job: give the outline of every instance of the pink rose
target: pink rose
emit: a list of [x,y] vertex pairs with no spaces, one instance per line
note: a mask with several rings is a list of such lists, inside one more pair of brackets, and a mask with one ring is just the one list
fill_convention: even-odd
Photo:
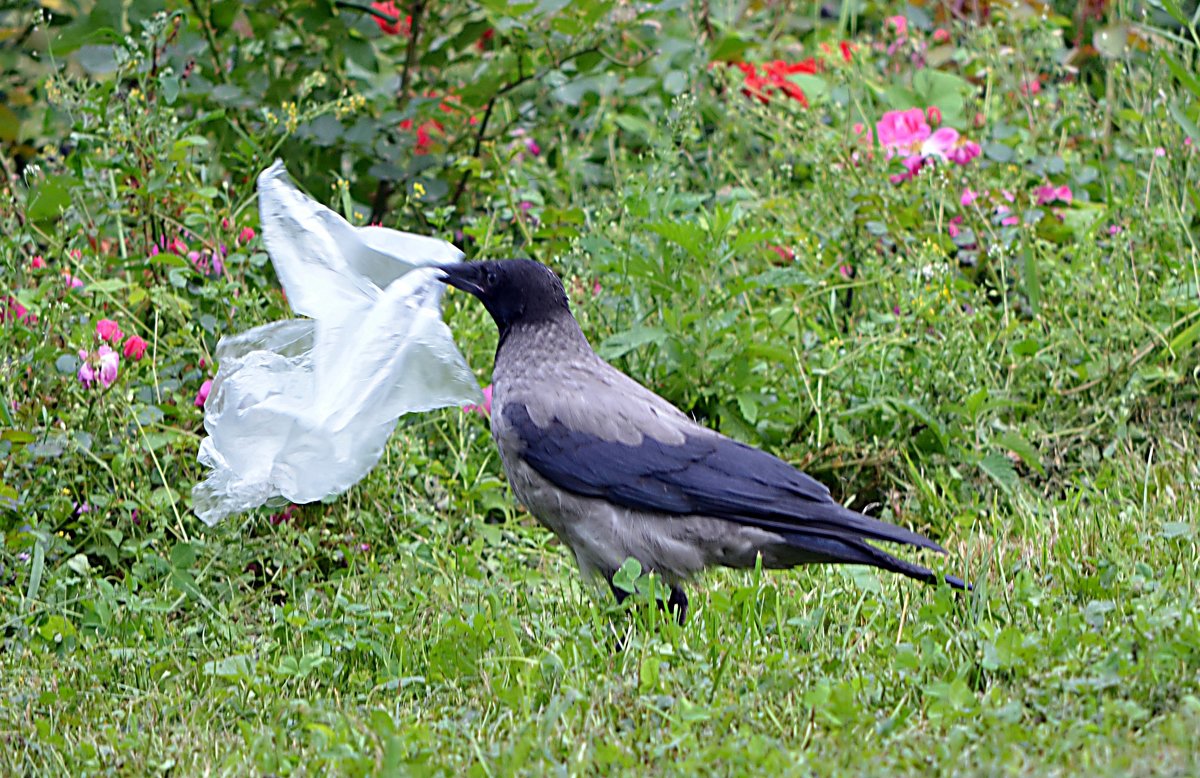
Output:
[[144,356],[147,346],[146,341],[137,335],[132,335],[126,342],[123,349],[123,353],[126,358],[138,361]]
[[96,323],[96,333],[100,340],[106,342],[117,342],[121,340],[123,335],[117,323],[110,319],[102,319]]
[[203,408],[205,405],[211,390],[212,384],[212,380],[205,380],[200,387],[194,400],[194,405],[197,407]]

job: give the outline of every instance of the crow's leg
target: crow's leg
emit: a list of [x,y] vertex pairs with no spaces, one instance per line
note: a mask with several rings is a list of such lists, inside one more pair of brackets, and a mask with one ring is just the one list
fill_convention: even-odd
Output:
[[[689,605],[687,596],[682,587],[675,585],[671,585],[669,598],[664,602],[659,599],[658,604],[660,608],[674,615],[681,627],[685,622]],[[619,605],[623,604],[627,600],[631,593],[614,585],[611,575],[607,580],[612,591]]]
[[680,626],[685,623],[688,609],[688,599],[682,587],[675,585],[670,586],[670,595],[666,605],[667,610],[674,613]]
[[623,605],[625,601],[630,595],[631,593],[615,585],[613,581],[613,576],[608,576],[607,581],[617,601],[618,605]]
[[[606,579],[615,598],[619,606],[623,605],[629,597],[631,593],[617,586],[613,582],[613,576],[609,575]],[[625,650],[627,633],[623,635],[614,622],[611,626],[614,631],[613,653],[621,653]]]

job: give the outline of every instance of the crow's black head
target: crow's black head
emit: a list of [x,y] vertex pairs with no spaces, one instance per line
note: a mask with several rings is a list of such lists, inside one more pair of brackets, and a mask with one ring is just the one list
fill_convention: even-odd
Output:
[[549,268],[535,261],[524,259],[475,262],[438,266],[444,275],[440,280],[479,298],[503,333],[514,325],[535,323],[570,315],[567,298],[561,281]]

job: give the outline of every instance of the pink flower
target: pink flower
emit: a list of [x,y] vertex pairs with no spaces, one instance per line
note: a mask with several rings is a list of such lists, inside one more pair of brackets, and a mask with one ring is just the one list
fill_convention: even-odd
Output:
[[10,295],[0,306],[0,323],[10,320],[33,324],[37,322],[37,317],[33,314],[14,297]]
[[781,261],[788,262],[793,261],[795,256],[794,251],[788,247],[782,245],[768,244],[767,249],[775,253]]
[[1022,82],[1019,87],[1019,92],[1023,95],[1033,95],[1038,94],[1041,90],[1040,82],[1036,77]]
[[278,525],[290,520],[293,518],[293,513],[300,507],[295,504],[290,504],[279,513],[273,514],[269,517],[270,524]]
[[482,405],[469,404],[463,407],[463,411],[469,413],[476,413],[482,416],[486,416],[490,417],[492,405],[493,387],[489,384],[483,391],[484,401]]
[[123,353],[126,358],[138,361],[144,356],[147,346],[146,341],[137,335],[132,335],[126,342],[123,349]]
[[894,29],[898,36],[904,36],[907,32],[907,27],[908,23],[906,17],[902,15],[896,15],[885,18],[885,27]]
[[96,323],[96,332],[97,336],[101,341],[108,342],[117,342],[121,340],[123,335],[117,323],[110,319],[102,319]]
[[76,278],[68,271],[64,270],[62,273],[64,281],[69,289],[74,289],[83,288],[84,286],[83,282]]
[[[78,377],[85,388],[90,388],[95,379],[95,373],[94,369],[90,363],[85,361],[80,366],[78,373]],[[80,352],[82,358],[87,359],[87,353],[85,350]]]
[[530,154],[534,156],[539,156],[541,152],[540,145],[532,137],[526,140],[526,147]]
[[1016,197],[1014,193],[1008,190],[1001,190],[1001,193],[1005,200],[1011,203],[1015,201]]
[[105,388],[109,387],[116,379],[118,375],[119,361],[119,355],[107,345],[101,345],[96,352],[99,366],[98,376],[101,383]]
[[175,237],[166,245],[166,250],[174,254],[181,256],[186,256],[189,251],[187,244],[182,241],[179,237]]
[[1043,185],[1035,189],[1036,201],[1038,205],[1042,205],[1058,201],[1065,203],[1071,203],[1073,199],[1073,194],[1069,186],[1065,185],[1055,187],[1052,185]]
[[936,28],[933,34],[933,40],[937,43],[943,43],[949,41],[950,35],[946,29],[942,28]]
[[965,165],[981,154],[981,148],[979,144],[969,140],[961,139],[948,153],[948,158],[953,162],[960,165]]
[[944,161],[948,158],[949,153],[959,141],[959,133],[955,129],[947,127],[939,129],[923,142],[921,146],[921,155],[929,157],[936,157]]
[[200,387],[194,400],[194,405],[197,407],[203,408],[209,396],[212,385],[212,380],[205,380]]
[[860,142],[870,146],[873,141],[873,133],[871,129],[860,122],[852,124],[852,131],[858,138]]
[[47,265],[44,259],[41,255],[37,255],[32,258],[30,265],[31,270],[36,270],[45,268]]
[[851,266],[843,264],[839,266],[839,274],[844,278],[848,280],[853,278],[853,270]]
[[1108,227],[1108,232],[1110,236],[1114,236],[1118,234],[1124,230],[1120,225],[1113,224]]
[[960,229],[958,225],[952,222],[947,225],[947,232],[951,238],[956,238],[960,233]]
[[238,242],[244,245],[248,243],[255,238],[256,234],[254,229],[248,226],[242,228],[238,236]]
[[935,106],[929,106],[926,110],[926,115],[930,124],[940,124],[943,118],[940,109]]
[[885,113],[876,125],[877,136],[881,146],[888,150],[888,158],[897,153],[912,153],[920,150],[922,144],[933,133],[926,121],[925,112],[919,108],[913,108],[906,111],[890,111]]
[[902,162],[905,169],[904,173],[893,174],[889,177],[889,181],[894,184],[898,184],[913,179],[925,165],[926,158],[920,154],[914,154],[905,158]]
[[1154,149],[1154,156],[1160,158],[1166,156],[1166,151],[1164,147],[1159,146]]
[[963,207],[968,207],[975,203],[981,194],[969,188],[968,188],[963,191],[960,202]]
[[1019,218],[1015,215],[1011,215],[1011,209],[1004,205],[998,205],[995,210],[997,215],[1003,216],[1000,223],[1005,226],[1011,226],[1019,224]]

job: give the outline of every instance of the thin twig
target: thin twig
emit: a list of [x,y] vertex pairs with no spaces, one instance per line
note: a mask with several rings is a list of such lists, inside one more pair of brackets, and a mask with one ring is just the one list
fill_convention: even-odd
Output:
[[[410,31],[397,99],[397,107],[402,110],[410,99],[409,86],[416,63],[421,29],[426,6],[425,0],[413,0],[410,10]],[[387,202],[394,190],[393,182],[386,178],[380,178],[373,199],[368,224],[380,224],[387,213]],[[393,19],[389,16],[377,13],[370,9],[375,16],[388,19],[390,23],[396,23],[399,19]],[[350,7],[364,9],[351,3],[343,3]]]
[[[601,51],[600,47],[594,45],[573,52],[554,62],[553,67],[548,67],[527,75],[522,73],[523,59],[518,56],[518,75],[516,79],[502,87],[488,100],[483,118],[479,124],[471,156],[477,158],[481,150],[488,124],[497,100],[530,80],[541,80],[545,75],[569,61],[589,53],[596,53]],[[457,205],[472,174],[472,170],[467,170],[460,180],[450,201],[452,207]]]

